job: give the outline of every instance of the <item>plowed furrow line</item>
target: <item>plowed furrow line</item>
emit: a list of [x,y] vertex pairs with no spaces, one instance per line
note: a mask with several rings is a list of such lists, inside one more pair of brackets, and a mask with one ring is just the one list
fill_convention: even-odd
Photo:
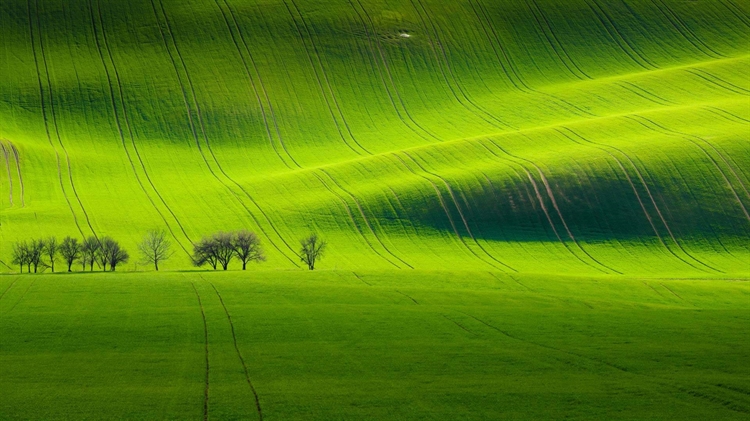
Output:
[[299,168],[301,167],[291,154],[288,149],[281,134],[273,105],[254,57],[251,50],[248,45],[247,41],[241,26],[239,24],[236,16],[237,14],[227,0],[223,0],[224,4],[226,5],[230,15],[240,37],[240,40],[244,47],[250,60],[252,66],[258,79],[258,86],[260,86],[261,90],[268,105],[269,111],[277,137],[282,148],[291,161]]
[[[683,36],[687,40],[702,52],[713,59],[726,57],[712,48],[700,39],[679,16],[671,9],[669,5],[661,0],[652,0],[653,3],[659,7],[663,14],[668,17],[668,18],[673,25]],[[661,10],[659,3],[663,6],[666,11]]]
[[6,148],[4,142],[0,141],[0,147],[2,150],[5,160],[6,168],[7,172],[7,176],[9,187],[9,203],[12,208],[13,205],[13,182],[11,172],[11,166],[10,161],[9,152]]
[[367,154],[371,155],[373,154],[361,145],[353,134],[347,122],[339,105],[329,80],[324,64],[306,20],[294,0],[289,0],[296,11],[308,36],[321,71],[324,79],[321,79],[318,68],[314,63],[310,51],[294,14],[288,4],[287,0],[283,0],[285,6],[293,20],[296,29],[301,41],[304,46],[308,59],[316,77],[321,93],[324,98],[331,116],[336,126],[342,141],[353,151],[359,155],[363,154],[351,145],[346,139],[336,116],[323,86],[322,80],[324,80],[330,94],[335,107],[352,141],[363,151]]
[[[12,283],[4,290],[2,294],[0,294],[0,300],[2,300],[2,299],[6,294],[15,284],[18,280],[18,278],[15,278]],[[6,267],[8,267],[7,264]]]
[[[430,44],[433,52],[444,79],[455,99],[466,109],[489,124],[501,130],[504,128],[517,129],[487,111],[479,105],[468,95],[452,68],[451,61],[444,45],[440,37],[439,31],[430,14],[423,4],[421,0],[416,0],[423,12],[424,16],[420,12],[413,0],[409,0],[417,12],[429,38],[434,37],[434,42]],[[456,87],[466,103],[457,94],[455,89]],[[448,78],[448,74],[455,84],[455,88]],[[435,44],[441,53],[439,55],[435,49]],[[432,29],[432,37],[430,35],[430,26]],[[443,60],[439,59],[442,55]]]
[[[481,17],[474,0],[468,0],[468,1],[473,13],[480,24],[482,31],[486,38],[489,42],[497,61],[506,77],[517,90],[521,92],[528,92],[529,90],[523,81],[519,79],[518,81],[512,76],[510,71],[506,67],[505,60],[501,59],[500,54],[495,44],[492,40],[486,25],[484,21]],[[506,54],[504,50],[502,54]]]
[[455,310],[458,312],[465,315],[511,339],[518,341],[551,351],[564,354],[603,365],[607,366],[628,376],[636,376],[648,381],[661,387],[669,387],[690,394],[690,395],[722,406],[730,410],[746,414],[750,413],[748,409],[728,400],[719,398],[705,393],[692,390],[674,383],[674,380],[640,373],[632,371],[625,367],[598,358],[585,355],[537,342],[524,339],[499,328],[472,315],[461,311]]
[[[691,184],[687,182],[687,178],[683,174],[683,170],[680,169],[685,167],[690,168],[699,168],[701,164],[691,157],[691,162],[683,167],[682,165],[677,165],[670,159],[670,161],[674,170],[681,180],[680,184],[684,185],[687,191],[695,204],[701,203],[696,196],[693,188],[691,188]],[[722,247],[724,253],[729,256],[736,257],[732,252],[727,249],[714,227],[709,221],[707,221],[705,216],[701,215],[700,221],[694,219],[693,223],[697,225],[702,222],[703,226],[708,226],[713,236],[712,238]],[[708,243],[709,239],[703,232],[702,236]]]
[[[576,106],[566,101],[547,93],[542,92],[530,87],[523,79],[515,68],[513,64],[512,60],[504,48],[499,36],[492,24],[483,5],[475,0],[468,0],[476,19],[480,24],[487,40],[492,48],[495,57],[503,72],[516,89],[520,92],[538,94],[562,103],[569,108],[574,109],[575,114],[584,115],[593,117],[595,115]],[[489,35],[491,31],[493,36]]]
[[29,291],[34,285],[37,279],[33,279],[29,284],[22,294],[20,298],[16,301],[10,309],[4,313],[4,316],[6,316],[14,310],[24,299]]
[[[537,25],[544,35],[554,52],[558,58],[573,76],[581,80],[588,79],[592,79],[589,75],[582,71],[578,65],[574,62],[560,42],[545,15],[539,7],[535,0],[525,0],[537,23]],[[544,25],[542,24],[542,20],[544,21]],[[559,51],[557,46],[555,45],[559,45]]]
[[[34,28],[31,5],[31,0],[27,0],[27,8],[29,27],[30,41],[35,64],[35,68],[40,96],[40,103],[44,124],[47,140],[55,153],[58,177],[59,182],[62,193],[74,219],[74,223],[82,237],[86,237],[78,221],[78,217],[74,210],[65,188],[63,178],[59,152],[53,143],[48,119],[43,82],[39,60],[34,34]],[[39,23],[39,16],[38,5],[35,0],[37,19],[37,23]],[[39,28],[39,41],[41,45],[41,31]],[[43,56],[43,52],[40,44],[40,51]]]
[[210,377],[209,343],[207,327],[207,322],[204,309],[201,298],[194,283],[191,281],[191,285],[196,295],[201,313],[204,330],[205,377],[204,391],[203,414],[204,421],[208,420],[209,399],[210,385],[209,381]]
[[615,22],[607,13],[596,0],[591,0],[591,2],[585,1],[595,15],[610,37],[614,41],[617,43],[619,48],[627,55],[639,66],[646,70],[651,70],[658,67],[639,53],[637,49],[628,41],[628,38],[623,36],[619,30]]
[[216,293],[227,317],[231,330],[233,342],[239,361],[240,361],[244,371],[246,381],[254,397],[255,407],[260,421],[264,420],[263,419],[262,409],[259,401],[259,397],[250,377],[246,362],[239,349],[234,325],[230,315],[221,295],[218,290],[214,285],[215,284],[209,282]]
[[41,21],[38,0],[35,0],[37,24],[37,29],[39,41],[39,51],[44,68],[48,90],[50,114],[52,117],[54,132],[58,143],[63,151],[68,172],[68,177],[71,189],[77,202],[80,207],[87,225],[93,236],[98,237],[92,225],[87,211],[82,202],[73,179],[71,161],[67,149],[64,144],[61,137],[55,107],[52,82],[49,69],[47,57],[44,45],[44,37],[42,36]]
[[[118,70],[115,64],[104,25],[104,21],[101,11],[101,2],[97,0],[98,15],[101,25],[101,35],[105,49],[113,70],[111,73],[107,64],[99,37],[94,11],[93,0],[89,0],[90,18],[98,54],[106,75],[110,100],[118,133],[123,147],[135,177],[144,194],[163,221],[173,238],[188,257],[193,256],[176,235],[166,218],[148,192],[141,179],[126,143],[125,134],[125,129],[127,129],[134,152],[148,183],[163,205],[171,215],[177,225],[188,242],[192,244],[189,236],[177,217],[156,188],[148,173],[138,150],[125,106],[125,98]],[[124,130],[117,106],[117,95],[116,90],[119,95],[125,126]],[[117,91],[113,85],[112,72],[114,77],[117,87]]]
[[476,336],[477,335],[473,332],[472,332],[462,325],[458,323],[452,319],[444,315],[443,316],[444,318],[454,324],[462,330],[472,335]]
[[372,284],[371,284],[366,281],[359,275],[355,272],[352,272],[355,277],[362,282],[368,286],[372,287]]
[[415,305],[420,305],[420,303],[415,300],[415,299],[408,295],[398,290],[395,290],[396,292],[412,301]]
[[685,71],[692,74],[697,77],[704,80],[710,84],[717,86],[725,90],[741,95],[746,96],[750,95],[750,90],[731,83],[724,80],[712,74],[701,69],[693,68],[691,69],[686,69]]
[[[511,163],[522,169],[526,175],[532,186],[537,200],[550,226],[559,242],[578,260],[584,264],[602,273],[607,273],[606,271],[581,258],[578,254],[574,252],[567,242],[562,239],[549,211],[535,179],[525,166],[516,161],[518,158],[512,155],[507,152],[495,142],[491,139],[487,139],[497,148],[500,149],[503,153],[512,158],[502,157],[480,142],[480,145],[493,155],[498,158]],[[581,249],[575,238],[571,237],[577,247]],[[558,213],[558,217],[562,219],[562,215]],[[541,174],[542,171],[537,168]],[[584,250],[584,254],[588,254]]]
[[[330,193],[337,197],[344,207],[345,208],[350,219],[355,228],[370,249],[380,257],[395,267],[401,270],[401,267],[386,256],[376,249],[370,240],[365,234],[357,222],[346,199],[329,186],[322,177],[320,177],[314,170],[312,173]],[[365,219],[365,223],[374,235],[374,232],[370,226],[363,212],[361,216]],[[329,175],[321,170],[327,176]]]
[[732,13],[736,18],[742,22],[745,26],[750,27],[750,20],[737,6],[732,0],[719,0],[720,3]]
[[[645,189],[651,199],[651,203],[660,217],[672,240],[677,245],[680,250],[684,251],[673,235],[663,216],[651,194],[647,185],[643,177],[638,168],[629,156],[619,149],[610,146],[597,143],[587,139],[571,129],[563,126],[562,129],[566,130],[576,137],[611,156],[616,161],[629,183],[638,202],[654,233],[659,241],[669,253],[682,262],[697,270],[706,271],[694,265],[675,253],[664,240],[660,234],[638,191],[629,174],[622,162],[618,157],[605,148],[610,148],[620,153],[626,158],[630,165],[637,175],[641,184]],[[562,130],[557,130],[561,135],[576,143],[581,144]]]
[[[490,265],[495,267],[504,271],[507,269],[517,273],[517,270],[501,261],[496,258],[490,253],[480,244],[470,229],[468,222],[449,183],[443,178],[438,175],[427,170],[406,151],[402,151],[420,170],[422,173],[427,174],[440,180],[445,187],[450,197],[453,204],[457,211],[465,229],[474,244],[491,260],[496,263],[487,261]],[[446,206],[442,199],[442,195],[437,187],[427,176],[419,175],[424,179],[428,181],[432,184],[439,196],[447,215],[449,214]],[[471,249],[467,244],[467,248],[480,259],[484,260]],[[459,235],[462,242],[466,245],[463,238]],[[454,228],[457,234],[459,232]]]
[[[292,169],[292,166],[288,164],[286,160],[279,152],[273,138],[267,114],[262,100],[254,79],[251,73],[246,59],[239,45],[235,31],[239,33],[239,37],[244,47],[246,53],[252,58],[250,51],[239,28],[238,23],[230,7],[226,1],[222,1],[229,11],[235,30],[232,26],[226,12],[218,0],[214,0],[214,2],[221,13],[224,22],[230,35],[230,38],[239,56],[246,76],[249,82],[260,110],[266,134],[270,144],[275,153],[287,168]],[[281,138],[279,137],[280,144],[287,157],[294,163],[297,168],[300,168],[299,164],[292,158],[285,146]],[[264,92],[267,99],[267,95],[264,88]]]
[[[405,127],[424,140],[430,142],[431,140],[426,136],[430,136],[436,140],[441,141],[416,123],[406,111],[407,118],[411,120],[411,124],[405,119],[400,108],[396,104],[391,89],[395,90],[400,100],[400,96],[389,73],[390,82],[394,86],[389,86],[383,73],[377,56],[374,50],[378,50],[383,63],[387,66],[387,63],[382,52],[377,34],[374,35],[375,40],[373,43],[373,37],[363,15],[352,0],[347,0],[356,14],[363,27],[368,41],[369,59],[372,67],[377,74],[386,92],[390,102],[397,115]],[[359,0],[355,0],[367,18],[371,22],[374,32],[376,29],[369,16]],[[415,124],[421,131],[415,129],[412,124]],[[401,100],[402,106],[404,102]]]
[[[212,176],[229,191],[234,198],[246,211],[263,233],[275,249],[294,265],[298,266],[295,260],[291,258],[285,253],[281,249],[268,234],[262,226],[259,220],[234,190],[223,180],[218,176],[210,164],[202,148],[198,133],[199,128],[208,150],[220,173],[228,180],[243,192],[261,213],[265,214],[258,204],[241,185],[229,176],[222,167],[211,147],[203,119],[200,105],[198,101],[193,82],[177,43],[162,1],[159,0],[160,8],[163,14],[168,33],[187,81],[187,89],[184,83],[178,66],[162,28],[154,0],[151,0],[153,9],[165,47],[167,50],[180,85],[189,125],[198,149],[205,164]],[[295,250],[285,241],[270,220],[265,218],[293,254]],[[193,105],[197,116],[198,124],[196,125],[193,116]],[[188,89],[190,93],[189,98],[187,93]]]
[[750,123],[750,119],[746,119],[730,112],[716,107],[703,107],[708,111],[714,114],[734,122],[745,123]]
[[[656,209],[664,225],[673,241],[677,244],[681,251],[691,258],[693,260],[701,265],[718,272],[722,273],[724,272],[711,266],[698,259],[684,249],[684,248],[676,239],[672,231],[669,227],[662,213],[659,209],[653,196],[650,191],[650,189],[646,188],[650,198]],[[650,127],[646,124],[641,121],[630,116],[625,117],[635,122],[652,131],[657,131],[652,127]],[[643,184],[646,186],[645,181],[641,178]],[[638,177],[641,177],[640,172]]]
[[[489,140],[505,154],[517,160],[520,160],[528,163],[536,169],[545,187],[546,192],[568,236],[580,251],[590,258],[594,262],[603,267],[618,274],[623,274],[610,266],[604,264],[594,257],[587,251],[583,247],[574,236],[565,219],[558,205],[552,189],[541,168],[532,161],[512,154],[508,152],[503,148],[495,143],[494,141]],[[527,175],[533,180],[531,176],[527,171]]]
[[[494,43],[485,29],[485,33],[491,46],[495,52],[498,62],[515,86],[522,92],[533,93],[541,95],[563,104],[568,108],[572,110],[574,114],[581,116],[596,117],[596,115],[580,107],[565,100],[548,93],[537,90],[530,86],[521,76],[519,70],[517,70],[510,55],[504,47],[501,38],[494,27],[486,9],[480,0],[470,0],[470,3],[480,24],[485,28],[485,22],[493,36]],[[508,68],[518,82],[514,82],[512,78],[505,69],[504,61],[507,62]],[[503,57],[497,56],[496,44],[499,49]],[[478,7],[474,8],[475,4]],[[484,22],[481,18],[484,17]]]
[[436,194],[436,196],[445,214],[454,233],[459,241],[463,246],[464,249],[481,261],[496,269],[502,269],[495,264],[486,260],[479,255],[468,245],[463,237],[458,230],[453,218],[448,208],[440,190],[434,182],[423,174],[418,173],[411,168],[399,155],[394,153],[393,156],[410,172],[414,175],[423,179],[429,183],[433,188]]
[[326,175],[333,183],[337,187],[342,191],[346,193],[354,202],[368,229],[378,242],[388,254],[405,265],[410,269],[414,269],[414,267],[401,258],[395,254],[386,246],[373,228],[368,219],[359,201],[356,196],[339,184],[327,171],[320,169],[320,171]]
[[465,228],[470,237],[477,246],[491,259],[505,268],[517,273],[517,270],[496,258],[483,247],[477,240],[471,230],[468,222],[464,214],[452,188],[446,179],[428,170],[416,160],[406,151],[401,152],[419,167],[421,171],[438,179],[443,183],[453,203],[457,210]]
[[376,27],[369,13],[360,0],[356,0],[370,24],[374,32],[373,37],[382,63],[391,86],[405,114],[410,121],[423,132],[435,140],[441,142],[444,140],[442,139],[418,123],[409,111],[409,109],[399,91],[395,81],[381,43],[376,31]]
[[[723,178],[734,196],[746,217],[750,223],[750,214],[742,201],[735,188],[728,178],[725,173],[711,154],[697,142],[701,141],[709,146],[718,154],[734,176],[747,196],[750,198],[750,193],[747,189],[742,180],[720,151],[719,151],[710,143],[703,138],[685,133],[672,130],[665,127],[645,117],[636,115],[625,116],[632,121],[636,121],[643,126],[651,130],[656,131],[675,137],[682,137],[690,142],[703,152]],[[647,124],[642,121],[645,120]]]
[[14,144],[10,143],[10,147],[13,155],[16,167],[16,170],[19,181],[20,190],[21,208],[25,207],[25,191],[24,182],[21,169],[20,155],[18,150]]
[[618,85],[631,92],[651,102],[664,106],[674,105],[675,103],[657,95],[653,93],[630,82],[625,81],[617,83]]

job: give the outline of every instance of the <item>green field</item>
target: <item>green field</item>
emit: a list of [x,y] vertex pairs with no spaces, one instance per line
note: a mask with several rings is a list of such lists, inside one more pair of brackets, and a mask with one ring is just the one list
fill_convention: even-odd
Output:
[[[294,419],[746,419],[750,413],[750,289],[750,1],[739,0],[1,0],[0,21],[0,419],[248,419]],[[25,239],[67,235],[117,238],[134,257],[115,274],[20,274],[12,261],[12,244]],[[198,272],[190,263],[193,244],[210,233],[243,229],[258,233],[269,259],[240,273],[237,261],[228,273]],[[176,252],[156,273],[137,258],[137,244],[148,230],[166,230]],[[297,256],[299,239],[314,230],[330,243],[319,272],[307,273]]]
[[304,273],[188,273],[2,277],[0,288],[15,283],[0,301],[2,349],[0,364],[3,394],[0,400],[0,414],[7,419],[201,419],[205,407],[209,419],[259,419],[254,392],[265,420],[465,419],[675,419],[686,420],[747,419],[750,408],[750,372],[747,327],[750,320],[750,283],[718,278],[683,280],[594,277],[511,276],[488,272],[410,271],[407,275],[392,271],[322,272]]

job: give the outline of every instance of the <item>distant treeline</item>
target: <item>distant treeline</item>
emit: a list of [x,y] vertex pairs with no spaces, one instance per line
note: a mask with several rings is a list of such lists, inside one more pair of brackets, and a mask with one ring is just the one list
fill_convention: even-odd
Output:
[[[131,256],[116,240],[106,236],[102,237],[90,236],[82,240],[68,236],[60,241],[55,237],[19,241],[14,244],[12,263],[18,265],[21,273],[25,270],[29,273],[49,269],[54,272],[56,263],[61,261],[65,263],[68,272],[72,272],[75,264],[80,264],[83,271],[93,271],[95,265],[105,271],[115,271],[117,266],[128,262]],[[221,232],[205,237],[193,245],[192,263],[199,267],[207,265],[215,270],[219,267],[226,271],[232,260],[237,259],[242,263],[242,270],[246,270],[248,262],[262,262],[266,260],[259,237],[254,233],[246,230],[231,232]],[[159,271],[159,264],[173,255],[171,243],[164,231],[149,231],[138,246],[142,263],[154,264],[154,270]],[[313,270],[317,261],[321,258],[326,247],[326,242],[321,240],[317,234],[311,234],[300,241],[299,257],[307,266],[309,270]]]

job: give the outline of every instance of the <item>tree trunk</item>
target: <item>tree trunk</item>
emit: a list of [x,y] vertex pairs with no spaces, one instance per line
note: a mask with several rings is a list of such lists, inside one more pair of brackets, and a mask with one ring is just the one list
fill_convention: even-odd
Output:
[[246,270],[246,263],[248,262],[244,261],[243,262],[242,270],[244,270],[242,271]]
[[155,267],[155,271],[158,271],[159,270],[158,265],[158,260],[155,259],[154,262]]
[[51,260],[51,270],[53,274],[55,271],[54,264],[54,260]]
[[72,261],[68,263],[68,272],[71,272]]

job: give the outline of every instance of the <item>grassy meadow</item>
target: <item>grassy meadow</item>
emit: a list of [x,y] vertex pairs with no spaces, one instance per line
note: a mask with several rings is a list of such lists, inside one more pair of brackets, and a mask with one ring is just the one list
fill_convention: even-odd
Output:
[[2,348],[0,370],[3,387],[0,412],[7,419],[202,419],[249,419],[288,420],[375,419],[679,419],[683,420],[746,419],[750,407],[747,332],[750,283],[721,278],[684,280],[601,277],[512,276],[493,272],[413,271],[407,274],[389,271],[260,272],[56,275],[3,277],[0,286],[10,288],[0,302]]
[[[750,2],[739,0],[1,0],[0,5],[0,419],[710,419],[746,419],[750,413],[750,288]],[[68,236],[117,238],[132,256],[116,273],[22,274],[12,262],[12,244],[25,239]],[[268,260],[240,272],[236,260],[225,274],[195,269],[190,261],[194,243],[213,232],[242,229],[258,233]],[[166,230],[175,253],[156,273],[137,258],[137,245],[148,230]],[[297,256],[299,239],[313,230],[328,240],[329,250],[316,271],[308,274]]]

